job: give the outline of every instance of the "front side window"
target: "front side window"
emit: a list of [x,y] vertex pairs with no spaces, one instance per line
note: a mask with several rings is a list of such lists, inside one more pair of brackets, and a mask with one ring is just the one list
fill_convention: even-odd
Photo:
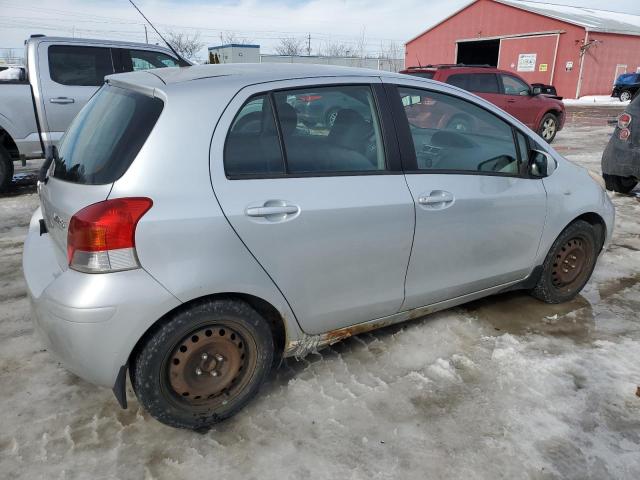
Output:
[[75,118],[58,145],[58,154],[54,161],[53,176],[58,179],[81,184],[109,184],[120,178],[130,166],[150,134],[160,115],[164,105],[160,99],[114,86],[105,86],[96,93]]
[[133,71],[143,70],[168,67],[177,67],[178,65],[177,61],[173,58],[166,54],[159,52],[140,50],[130,50],[131,66]]
[[50,76],[53,81],[64,85],[77,86],[101,86],[104,82],[104,77],[114,73],[110,50],[109,48],[95,47],[55,45],[48,48],[48,55]]
[[372,172],[385,170],[386,166],[381,132],[372,91],[369,86],[334,86],[275,92],[273,96],[287,161],[288,172],[294,174],[321,174],[345,172]]
[[417,89],[400,87],[399,91],[407,118],[414,146],[418,170],[435,172],[446,171],[502,174],[507,175],[515,175],[519,173],[520,165],[511,126],[500,118],[478,106],[460,98],[440,93]]
[[281,175],[285,172],[283,159],[276,127],[274,114],[269,95],[259,95],[248,100],[237,114],[232,124],[225,143],[224,158],[225,171],[228,176],[258,176]]
[[446,83],[463,89],[468,90],[468,74],[454,74],[447,77]]
[[515,77],[508,75],[502,75],[502,81],[504,89],[504,93],[507,95],[517,95],[524,96],[529,94],[530,88],[526,83]]

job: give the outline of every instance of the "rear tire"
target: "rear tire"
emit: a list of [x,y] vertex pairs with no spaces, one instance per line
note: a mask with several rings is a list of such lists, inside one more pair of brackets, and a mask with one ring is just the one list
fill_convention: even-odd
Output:
[[598,254],[602,246],[603,240],[600,233],[593,225],[581,220],[577,220],[568,226],[559,236],[552,246],[544,262],[541,276],[537,284],[530,293],[536,298],[546,303],[555,304],[566,302],[574,298],[584,287],[590,278],[594,270]]
[[608,190],[623,194],[627,194],[631,192],[636,186],[638,182],[634,177],[623,177],[621,176],[604,174],[603,176],[605,180],[607,190]]
[[633,96],[631,92],[629,90],[625,90],[620,93],[620,101],[622,102],[626,102],[631,100]]
[[0,145],[0,193],[5,192],[9,189],[13,178],[14,170],[14,165],[10,155],[4,147]]
[[172,315],[149,333],[131,361],[131,379],[138,401],[153,417],[169,426],[202,431],[240,411],[258,392],[273,364],[274,344],[270,329],[265,319],[244,302],[224,299],[202,301]]
[[538,134],[548,143],[552,143],[556,136],[557,135],[559,123],[558,118],[555,114],[551,113],[547,113],[542,119],[538,130]]

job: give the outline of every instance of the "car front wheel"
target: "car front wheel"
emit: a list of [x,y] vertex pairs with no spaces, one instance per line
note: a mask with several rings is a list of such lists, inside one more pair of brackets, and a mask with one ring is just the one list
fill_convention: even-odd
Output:
[[172,315],[149,333],[131,361],[131,379],[138,400],[151,415],[161,422],[174,427],[198,430],[205,430],[214,424],[232,416],[240,410],[256,395],[270,370],[273,360],[274,349],[271,331],[265,319],[244,302],[225,299],[201,301]]
[[547,113],[543,118],[540,125],[538,132],[541,137],[548,143],[550,143],[554,140],[557,133],[559,124],[557,116],[551,113]]
[[547,303],[556,304],[571,300],[582,290],[590,278],[595,266],[598,254],[602,245],[601,233],[593,225],[581,220],[577,220],[567,227],[554,242],[544,262],[542,272],[537,284],[531,292],[533,296]]

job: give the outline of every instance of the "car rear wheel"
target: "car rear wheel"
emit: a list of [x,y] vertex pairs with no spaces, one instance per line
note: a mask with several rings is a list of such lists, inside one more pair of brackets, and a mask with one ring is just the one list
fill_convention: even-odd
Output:
[[621,102],[626,102],[631,100],[633,96],[632,94],[629,90],[625,90],[621,92],[620,97]]
[[557,116],[552,113],[547,113],[542,119],[538,133],[547,143],[551,143],[555,138],[558,131],[558,120]]
[[547,303],[556,304],[571,300],[583,289],[591,276],[602,244],[601,234],[594,226],[579,219],[567,227],[553,244],[544,262],[541,276],[531,293],[535,297]]
[[628,194],[634,189],[638,182],[634,177],[623,177],[621,176],[604,174],[603,176],[605,180],[607,190],[608,190],[623,194]]
[[174,427],[198,430],[204,430],[216,423],[232,416],[240,410],[256,395],[270,370],[273,360],[274,349],[271,331],[265,319],[244,302],[232,300],[210,300],[200,302],[178,312],[162,323],[149,334],[131,362],[131,380],[139,402],[155,418],[161,422]]
[[10,155],[6,149],[0,145],[0,192],[4,192],[8,190],[11,184],[13,178],[14,170],[13,160],[11,159]]

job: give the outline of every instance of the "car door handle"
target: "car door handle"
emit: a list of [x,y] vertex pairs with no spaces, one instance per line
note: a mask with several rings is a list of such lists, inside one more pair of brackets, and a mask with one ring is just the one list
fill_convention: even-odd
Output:
[[516,100],[512,99],[508,99],[507,102],[508,103],[516,103]]
[[300,212],[300,207],[291,203],[280,200],[270,200],[259,206],[250,206],[246,208],[245,212],[247,216],[256,218],[261,217],[272,220],[283,220],[292,217]]
[[50,99],[50,103],[59,104],[71,104],[75,102],[76,101],[72,98],[66,97],[56,97]]
[[444,208],[452,205],[454,201],[455,197],[449,192],[444,191],[440,190],[435,190],[437,191],[433,191],[427,195],[423,195],[418,198],[418,203],[423,206],[431,208]]

